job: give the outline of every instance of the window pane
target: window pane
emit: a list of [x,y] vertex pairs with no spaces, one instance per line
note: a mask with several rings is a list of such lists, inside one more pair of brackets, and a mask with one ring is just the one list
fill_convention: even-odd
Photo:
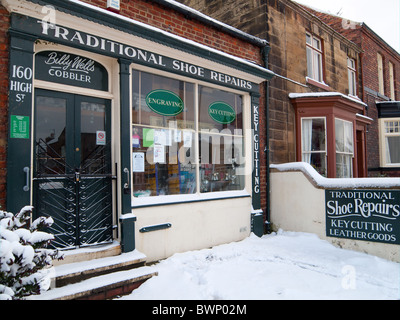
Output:
[[348,122],[344,122],[344,135],[345,139],[344,148],[344,152],[349,153],[353,153],[353,127],[352,123]]
[[[178,128],[190,128],[194,129],[194,84],[156,75],[138,71],[133,71],[133,94],[132,115],[133,123],[147,125],[162,127],[170,127],[170,122],[172,121],[178,125]],[[155,112],[147,106],[146,99],[147,95],[154,90],[159,90],[159,89],[172,92],[181,98],[184,104],[184,111],[174,116],[164,116]]]
[[303,151],[325,151],[325,122],[323,118],[317,119],[302,119],[302,147]]
[[201,133],[199,144],[200,148],[200,157],[201,161],[200,168],[200,192],[209,192],[235,190],[240,190],[244,189],[244,158],[243,137],[239,135],[233,136],[226,136]]
[[[195,134],[194,111],[194,84],[144,72],[133,71],[132,134],[132,188],[134,197],[196,193]],[[172,110],[167,107],[173,104],[177,96],[183,101],[183,110],[175,115],[164,115],[164,110],[167,114]],[[145,100],[149,93],[159,92],[155,90],[160,90],[161,94],[153,97],[161,107],[156,109],[149,106],[153,100]]]
[[314,79],[320,82],[322,82],[322,65],[321,54],[318,53],[314,51],[313,53],[314,57],[314,62],[313,66],[314,70]]
[[400,136],[394,136],[392,137],[386,137],[386,142],[387,153],[386,151],[387,157],[387,163],[392,164],[396,163],[400,163]]
[[65,173],[66,147],[66,139],[69,139],[66,135],[66,110],[67,101],[63,99],[41,96],[36,96],[36,129],[35,133],[37,161],[37,172],[40,174],[50,174]]
[[234,190],[240,190],[244,189],[244,153],[242,107],[242,97],[236,94],[216,89],[203,86],[199,86],[199,127],[200,131],[199,135],[200,173],[200,192],[208,192]]
[[301,161],[309,163],[318,173],[324,176],[326,176],[326,155],[325,151],[320,153],[312,153],[306,154],[308,153],[303,153],[303,157]]
[[[203,86],[199,86],[199,130],[210,130],[215,129],[219,131],[226,129],[230,130],[232,132],[236,129],[243,129],[242,106],[242,97],[236,94],[216,89]],[[223,118],[223,113],[229,113],[227,118]],[[223,102],[219,105],[215,104],[217,102]]]
[[311,36],[312,35],[306,34],[306,43],[312,45]]
[[319,50],[321,50],[321,45],[319,40],[315,38],[313,38],[313,47]]
[[338,154],[336,156],[336,177],[339,178],[348,178],[352,177],[352,155]]
[[335,135],[336,147],[336,151],[339,152],[353,153],[353,126],[351,122],[349,122],[343,121],[339,119],[335,119]]
[[307,47],[307,76],[310,78],[314,78],[313,73],[313,68],[312,55],[312,51],[311,49]]
[[335,132],[336,150],[338,152],[344,152],[344,125],[343,121],[336,119],[335,122]]
[[356,95],[356,85],[355,72],[354,72],[349,69],[348,71],[349,85],[349,94],[352,95]]

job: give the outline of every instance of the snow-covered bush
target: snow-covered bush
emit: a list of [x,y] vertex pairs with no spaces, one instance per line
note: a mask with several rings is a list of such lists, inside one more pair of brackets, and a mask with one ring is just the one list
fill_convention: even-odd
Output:
[[39,230],[50,226],[54,222],[52,218],[40,217],[33,222],[29,229],[24,227],[30,219],[30,214],[33,208],[30,206],[25,206],[19,213],[15,215],[9,212],[0,211],[0,300],[17,300],[29,295],[38,294],[46,290],[50,287],[50,278],[52,259],[61,259],[57,250],[46,249],[50,242],[54,239],[53,235]]

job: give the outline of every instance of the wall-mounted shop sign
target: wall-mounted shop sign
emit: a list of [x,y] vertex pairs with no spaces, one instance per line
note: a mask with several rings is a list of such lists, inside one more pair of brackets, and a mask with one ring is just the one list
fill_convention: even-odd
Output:
[[233,122],[236,118],[236,113],[233,107],[228,104],[227,103],[218,101],[211,104],[208,109],[208,113],[211,118],[215,121],[222,124],[228,124]]
[[184,108],[184,104],[182,100],[178,95],[171,91],[167,90],[158,89],[152,91],[148,93],[145,100],[147,105],[150,109],[158,114],[165,116],[175,116],[181,113]]
[[326,204],[326,235],[330,237],[334,237],[387,243],[394,244],[400,244],[400,191],[390,190],[326,190],[325,194]]
[[257,210],[261,208],[261,197],[260,190],[261,186],[260,179],[261,174],[260,169],[261,165],[260,164],[261,155],[260,148],[260,134],[259,111],[259,96],[252,96],[252,109],[251,107],[252,112],[251,116],[252,120],[252,128],[253,134],[252,141],[253,139],[252,151],[253,155],[252,186],[252,201],[253,209]]
[[35,70],[35,79],[64,84],[88,88],[97,90],[108,91],[108,72],[102,65],[91,59],[84,57],[63,52],[53,51],[44,51],[36,53],[35,60],[36,65]]
[[112,40],[55,24],[51,24],[46,21],[23,16],[15,15],[12,20],[12,28],[24,32],[35,35],[41,39],[70,46],[77,47],[81,49],[106,55],[130,60],[133,62],[195,78],[247,91],[258,92],[259,88],[258,84],[227,74],[214,70],[209,69],[166,56],[159,52],[152,52],[131,46],[130,44],[117,42]]
[[107,0],[107,9],[108,9],[115,12],[119,12],[120,10],[120,0]]

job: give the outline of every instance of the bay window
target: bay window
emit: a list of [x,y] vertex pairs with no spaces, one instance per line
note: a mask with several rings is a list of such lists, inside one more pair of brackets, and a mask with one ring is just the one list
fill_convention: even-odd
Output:
[[219,191],[244,190],[244,165],[243,100],[241,95],[211,87],[133,69],[132,120],[132,188],[134,197],[193,194]]

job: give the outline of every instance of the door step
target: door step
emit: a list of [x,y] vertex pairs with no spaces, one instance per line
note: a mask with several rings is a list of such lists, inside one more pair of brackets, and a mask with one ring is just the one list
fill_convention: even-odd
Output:
[[148,279],[158,274],[153,268],[144,266],[146,259],[145,255],[135,250],[135,251],[114,256],[85,261],[62,264],[54,267],[54,275],[52,278],[51,288],[42,294],[28,297],[29,300],[98,300],[111,299],[117,296],[125,295],[130,293]]
[[114,256],[121,254],[121,247],[119,242],[115,241],[109,244],[105,244],[94,246],[89,246],[87,247],[68,250],[60,250],[64,257],[63,260],[53,260],[53,266],[59,266],[65,264],[80,262],[101,258],[107,257]]

